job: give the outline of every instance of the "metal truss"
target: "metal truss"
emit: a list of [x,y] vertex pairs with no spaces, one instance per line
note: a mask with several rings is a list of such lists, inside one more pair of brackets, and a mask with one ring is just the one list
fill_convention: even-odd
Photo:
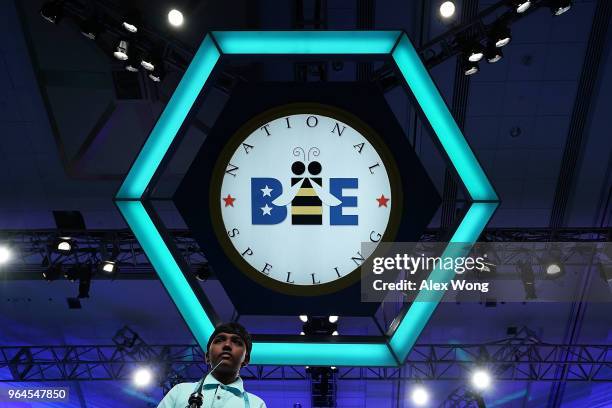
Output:
[[[5,267],[2,276],[2,280],[41,280],[41,274],[51,266],[59,264],[66,266],[78,264],[96,265],[112,257],[117,263],[121,272],[111,278],[116,279],[132,279],[136,280],[157,279],[156,275],[138,242],[130,230],[91,230],[69,232],[49,229],[47,230],[8,230],[0,231],[0,245],[8,246],[14,255],[9,267]],[[491,228],[484,231],[479,241],[484,242],[606,242],[612,240],[612,228],[564,228],[560,229],[534,228]],[[194,269],[200,268],[207,263],[205,255],[188,230],[171,230],[170,233],[187,263]],[[53,247],[57,237],[70,235],[74,249],[70,255],[60,255]],[[425,231],[420,240],[424,242],[435,242],[439,240],[439,229],[430,229]],[[92,279],[111,279],[103,274],[94,274]],[[210,278],[214,280],[214,272],[210,272]]]
[[[533,0],[530,8],[525,13],[516,13],[506,0],[501,0],[484,9],[473,18],[466,22],[455,26],[420,47],[419,52],[426,66],[431,68],[455,56],[465,52],[465,47],[468,43],[476,41],[481,42],[485,40],[495,25],[499,23],[510,25],[550,3],[546,0]],[[139,40],[136,46],[143,51],[160,50],[159,57],[169,66],[179,70],[185,70],[195,53],[193,48],[158,32],[153,28],[141,22],[139,32]],[[107,0],[95,0],[89,5],[79,0],[65,1],[64,10],[67,17],[71,17],[79,22],[91,17],[93,7],[107,33],[114,38],[120,38],[123,33],[120,28],[120,23],[122,18],[121,9],[115,2]],[[324,2],[316,1],[315,16],[309,20],[304,18],[303,14],[297,13],[294,19],[294,25],[299,28],[305,27],[319,29],[325,27],[326,20]],[[112,46],[104,44],[105,51],[109,51]],[[304,7],[296,7],[297,12]]]
[[[468,380],[475,367],[487,367],[497,381],[558,381],[561,370],[557,368],[566,368],[567,374],[566,381],[612,382],[612,345],[581,344],[572,346],[541,342],[529,329],[523,328],[515,335],[503,340],[479,344],[417,344],[410,353],[404,366],[396,368],[339,367],[336,376],[337,381],[366,380],[380,381],[401,380]],[[202,377],[207,371],[204,355],[197,345],[148,345],[140,340],[116,341],[114,345],[47,346],[22,346],[0,347],[0,382],[92,381],[129,380],[135,367],[150,366],[165,389],[171,386],[168,382],[194,381]],[[254,380],[310,380],[310,375],[304,366],[248,366],[242,369],[242,378]]]
[[465,386],[460,386],[451,393],[443,403],[439,405],[439,408],[486,408],[483,397],[476,392]]
[[[158,279],[139,243],[130,230],[108,230],[62,231],[50,229],[48,230],[10,230],[0,231],[0,244],[9,247],[13,255],[9,266],[3,273],[3,280],[42,280],[41,274],[53,265],[69,266],[78,264],[96,266],[107,260],[115,261],[121,273],[111,276],[100,274],[94,274],[93,279]],[[171,234],[174,239],[178,249],[188,264],[194,269],[198,268],[207,263],[203,252],[187,230],[171,230]],[[70,254],[61,254],[53,248],[59,237],[69,237],[73,248]]]

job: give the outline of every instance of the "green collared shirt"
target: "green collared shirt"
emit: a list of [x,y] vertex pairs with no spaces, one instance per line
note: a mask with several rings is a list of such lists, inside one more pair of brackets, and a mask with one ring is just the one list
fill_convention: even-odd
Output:
[[[213,375],[209,374],[204,380],[203,393],[203,401],[202,408],[245,408],[245,395],[248,400],[250,408],[266,408],[264,401],[252,394],[245,391],[242,380],[239,376],[233,383],[225,385],[219,382]],[[188,399],[196,389],[199,383],[184,383],[176,385],[167,393],[158,406],[158,408],[183,408],[188,407]]]

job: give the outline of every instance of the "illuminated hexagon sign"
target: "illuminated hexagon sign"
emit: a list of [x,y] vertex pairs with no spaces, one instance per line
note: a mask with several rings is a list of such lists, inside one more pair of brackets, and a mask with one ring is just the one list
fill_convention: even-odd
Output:
[[[465,256],[484,228],[498,205],[498,197],[448,109],[407,35],[400,31],[215,31],[206,36],[126,177],[115,198],[116,203],[159,276],[162,282],[197,341],[204,348],[214,329],[213,322],[182,272],[179,260],[175,258],[153,220],[147,193],[150,184],[216,64],[225,55],[315,55],[329,58],[352,55],[392,58],[446,156],[456,171],[470,198],[470,207],[449,241],[470,245],[448,247],[441,256]],[[251,359],[252,364],[352,366],[397,366],[402,364],[442,297],[444,293],[422,291],[401,319],[390,337],[380,337],[379,341],[348,341],[341,338],[333,342],[278,341],[254,341]],[[449,282],[454,272],[435,269],[428,278],[436,282]]]

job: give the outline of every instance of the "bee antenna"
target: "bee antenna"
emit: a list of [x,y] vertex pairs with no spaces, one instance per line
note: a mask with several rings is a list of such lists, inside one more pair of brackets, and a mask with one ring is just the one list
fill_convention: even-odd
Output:
[[295,147],[293,150],[293,155],[297,157],[297,156],[301,156],[304,158],[304,162],[306,159],[306,155],[304,149],[300,147]]
[[310,155],[312,151],[313,158],[314,157],[318,157],[320,153],[320,152],[319,148],[315,147],[311,147],[308,152],[308,161],[310,161]]

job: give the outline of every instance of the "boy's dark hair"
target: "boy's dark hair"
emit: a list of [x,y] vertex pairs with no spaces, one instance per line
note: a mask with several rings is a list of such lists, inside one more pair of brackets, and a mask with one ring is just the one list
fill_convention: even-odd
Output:
[[251,352],[252,346],[252,339],[250,335],[246,329],[241,324],[234,322],[227,323],[223,323],[217,326],[212,334],[209,338],[207,345],[206,352],[210,349],[210,346],[213,340],[218,333],[229,333],[238,335],[244,342],[246,347],[246,357],[249,357]]

